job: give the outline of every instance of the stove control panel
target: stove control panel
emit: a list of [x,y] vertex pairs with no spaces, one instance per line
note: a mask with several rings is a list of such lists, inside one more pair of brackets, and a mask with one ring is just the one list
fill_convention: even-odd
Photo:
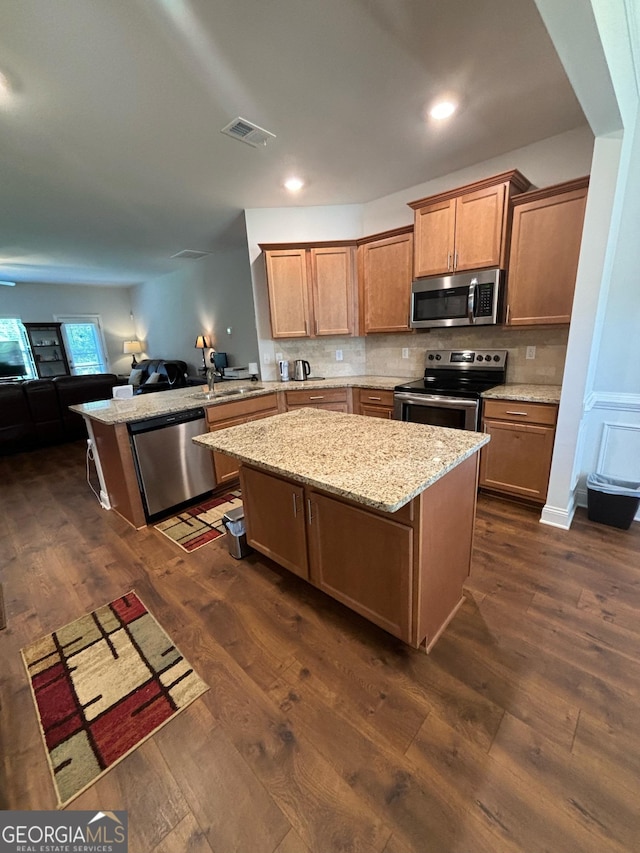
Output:
[[451,368],[464,369],[481,368],[485,369],[492,368],[505,369],[507,357],[507,350],[432,350],[426,352],[425,363],[427,368]]

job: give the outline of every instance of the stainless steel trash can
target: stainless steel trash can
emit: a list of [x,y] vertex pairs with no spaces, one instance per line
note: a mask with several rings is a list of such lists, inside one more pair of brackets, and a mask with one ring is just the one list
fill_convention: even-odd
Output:
[[244,508],[241,506],[228,511],[223,517],[222,520],[227,532],[227,538],[229,554],[236,559],[241,559],[247,556],[251,552],[251,548],[247,543],[244,518]]

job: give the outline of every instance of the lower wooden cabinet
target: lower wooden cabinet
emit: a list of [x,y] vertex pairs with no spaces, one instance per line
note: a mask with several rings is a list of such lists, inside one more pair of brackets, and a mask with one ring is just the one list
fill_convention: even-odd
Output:
[[415,647],[424,645],[429,651],[462,602],[462,588],[470,568],[477,480],[477,458],[474,454],[395,513],[382,512],[246,465],[240,471],[248,544],[396,637]]
[[483,421],[484,431],[491,436],[491,442],[481,450],[480,486],[496,492],[522,497],[540,504],[546,500],[557,417],[557,404],[525,403],[519,401],[485,400]]
[[317,408],[341,412],[350,412],[349,399],[350,392],[348,388],[329,388],[326,390],[319,389],[303,390],[294,390],[285,392],[285,405],[287,411],[301,407],[308,407]]
[[393,419],[394,398],[393,391],[374,389],[363,389],[359,388],[353,390],[353,405],[354,413],[362,415],[376,417],[386,419]]
[[[276,393],[207,407],[206,412],[207,425],[210,432],[234,426],[254,420],[271,416],[278,413],[278,405]],[[220,485],[237,480],[239,476],[239,461],[225,454],[213,451],[213,455],[216,483]]]

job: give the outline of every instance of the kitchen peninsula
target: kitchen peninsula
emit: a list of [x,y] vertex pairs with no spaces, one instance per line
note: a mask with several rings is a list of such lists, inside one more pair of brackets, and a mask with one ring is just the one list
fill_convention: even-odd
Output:
[[462,588],[470,568],[478,470],[478,452],[490,437],[477,433],[305,408],[196,437],[193,442],[239,460],[248,540],[253,547],[410,645],[430,650],[462,602]]

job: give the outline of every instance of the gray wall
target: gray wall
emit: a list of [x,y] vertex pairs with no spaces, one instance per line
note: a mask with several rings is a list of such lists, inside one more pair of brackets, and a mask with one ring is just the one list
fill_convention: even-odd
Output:
[[131,290],[125,287],[28,283],[17,283],[15,287],[0,287],[0,316],[17,318],[25,322],[51,322],[55,316],[97,314],[101,317],[110,370],[117,373],[123,373],[130,369],[131,358],[122,354],[122,342],[134,334],[131,312]]
[[181,271],[136,285],[132,289],[132,302],[136,332],[145,347],[145,356],[152,358],[159,357],[185,360],[190,365],[190,373],[195,374],[202,363],[200,350],[193,348],[198,334],[211,334],[215,350],[227,352],[230,365],[245,366],[251,361],[258,361],[258,349],[248,250],[244,249],[221,251],[195,261],[185,260]]

